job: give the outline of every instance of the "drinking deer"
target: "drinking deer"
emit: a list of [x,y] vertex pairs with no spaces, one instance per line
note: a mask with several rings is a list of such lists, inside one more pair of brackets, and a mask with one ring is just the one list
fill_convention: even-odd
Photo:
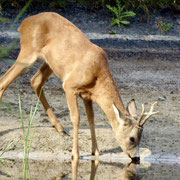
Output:
[[78,142],[78,130],[80,118],[78,107],[77,97],[79,96],[83,99],[90,128],[92,143],[92,155],[99,155],[95,133],[94,120],[94,116],[92,102],[96,102],[102,109],[109,120],[119,144],[123,151],[132,159],[139,159],[138,151],[140,139],[144,123],[152,115],[158,112],[153,112],[154,104],[151,105],[151,110],[147,113],[144,112],[144,107],[139,119],[137,119],[137,115],[135,101],[133,100],[129,103],[127,109],[124,106],[115,83],[110,73],[106,54],[103,49],[92,43],[88,39],[78,28],[65,18],[53,12],[44,12],[24,19],[18,29],[20,33],[20,52],[15,63],[12,66],[0,79],[0,100],[4,92],[8,87],[12,81],[16,79],[21,73],[38,59],[43,59],[44,63],[37,72],[31,79],[31,84],[34,90],[39,97],[52,124],[56,129],[60,133],[64,132],[63,126],[58,121],[46,99],[43,90],[41,91],[42,87],[52,73],[54,73],[62,80],[67,102],[68,105],[73,126],[73,144],[72,155],[74,159],[79,159]]

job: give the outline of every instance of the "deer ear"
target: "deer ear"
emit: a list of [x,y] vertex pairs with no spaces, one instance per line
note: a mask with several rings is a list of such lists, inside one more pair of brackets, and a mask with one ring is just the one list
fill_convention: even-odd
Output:
[[137,119],[137,109],[136,104],[134,99],[132,99],[128,104],[127,109],[129,113],[133,118]]
[[115,106],[115,104],[112,105],[112,106],[115,113],[116,118],[117,120],[120,124],[124,123],[124,122],[126,119],[125,115]]

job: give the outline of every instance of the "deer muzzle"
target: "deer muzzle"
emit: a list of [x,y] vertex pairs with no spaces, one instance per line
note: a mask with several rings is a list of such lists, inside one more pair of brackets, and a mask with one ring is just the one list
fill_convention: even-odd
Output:
[[132,163],[139,164],[140,162],[140,157],[133,157],[132,159],[131,157]]

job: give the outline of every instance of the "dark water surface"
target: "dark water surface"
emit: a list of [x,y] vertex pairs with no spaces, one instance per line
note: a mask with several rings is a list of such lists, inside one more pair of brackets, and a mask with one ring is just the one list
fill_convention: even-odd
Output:
[[[84,179],[84,180],[88,179],[93,180],[93,179],[98,180],[162,180],[180,180],[180,163],[176,162],[176,163],[171,162],[171,163],[166,162],[160,163],[155,163],[143,162],[140,164],[125,163],[117,162],[116,163],[97,161],[84,161],[80,160],[80,162],[68,161],[60,162],[62,161],[29,161],[29,168],[31,179],[33,180],[37,179],[54,180]],[[11,160],[5,161],[0,161],[0,180],[13,179],[23,179],[22,161]]]

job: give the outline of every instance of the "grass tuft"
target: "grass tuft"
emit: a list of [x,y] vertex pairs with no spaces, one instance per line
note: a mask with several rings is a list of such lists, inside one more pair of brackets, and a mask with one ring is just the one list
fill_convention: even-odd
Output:
[[29,156],[33,139],[35,134],[36,129],[36,125],[34,128],[33,126],[35,119],[35,117],[37,113],[39,105],[39,98],[34,109],[32,105],[31,108],[29,118],[27,129],[26,131],[25,129],[24,120],[22,110],[22,106],[20,94],[19,95],[18,97],[19,101],[19,109],[21,122],[23,134],[24,143],[23,158],[23,178],[24,180],[31,179],[30,174],[28,160],[29,160]]

